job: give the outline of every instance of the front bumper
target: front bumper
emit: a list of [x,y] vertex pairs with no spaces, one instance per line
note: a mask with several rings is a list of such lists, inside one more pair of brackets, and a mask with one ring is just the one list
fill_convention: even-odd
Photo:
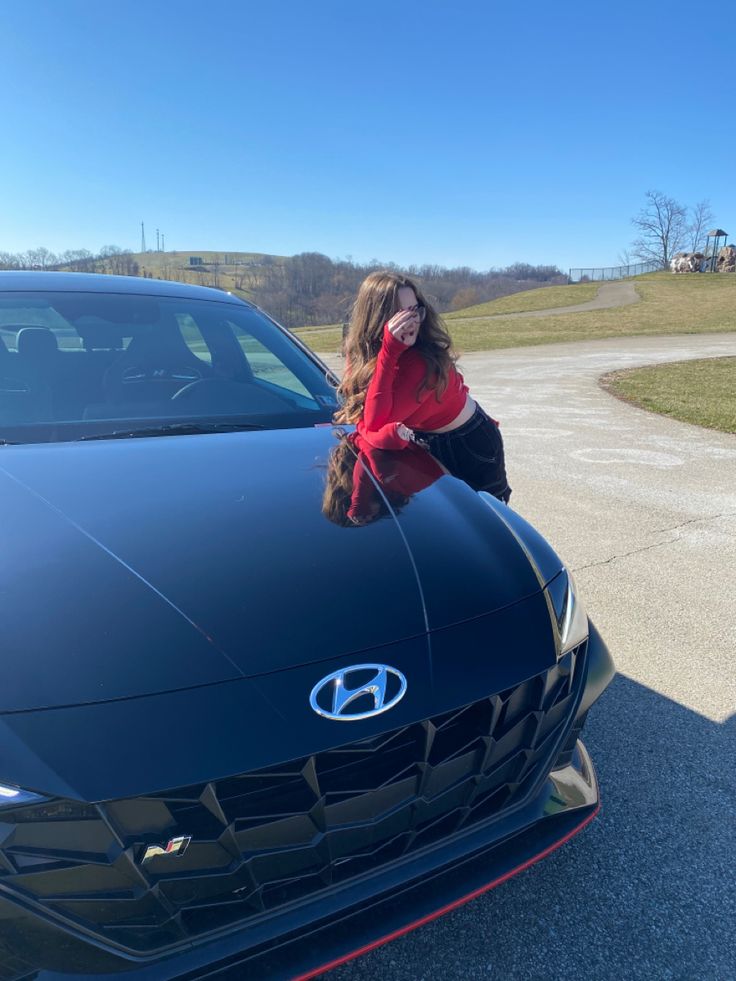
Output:
[[[249,976],[278,980],[311,978],[426,923],[498,885],[545,857],[580,831],[591,821],[599,809],[598,786],[591,760],[581,741],[576,744],[571,764],[550,774],[538,795],[519,810],[390,868],[381,876],[382,893],[349,903],[345,890],[327,896],[322,904],[321,919],[307,932],[284,932],[276,944],[254,949],[248,931],[239,931],[153,964],[110,955],[89,938],[72,935],[6,899],[0,900],[1,934],[9,944],[0,967],[2,981],[60,981],[122,972],[138,981],[168,981],[175,978],[194,979],[217,972],[218,978],[242,978],[246,969]],[[42,967],[50,962],[66,965],[62,971]]]
[[321,895],[307,918],[300,909],[286,909],[270,920],[267,935],[252,927],[239,928],[193,944],[167,957],[150,958],[112,951],[91,934],[58,924],[0,886],[0,981],[55,981],[118,974],[141,981],[163,981],[211,977],[238,979],[246,975],[261,978],[306,980],[425,923],[492,888],[549,854],[592,821],[599,807],[598,788],[592,763],[581,741],[573,742],[580,721],[613,676],[613,665],[604,643],[591,625],[585,681],[561,763],[542,782],[531,796],[493,818]]

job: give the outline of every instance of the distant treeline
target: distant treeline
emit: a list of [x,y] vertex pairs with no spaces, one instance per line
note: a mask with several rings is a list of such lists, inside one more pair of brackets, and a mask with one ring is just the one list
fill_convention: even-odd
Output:
[[410,266],[405,268],[392,264],[373,262],[365,265],[343,260],[334,261],[318,253],[305,253],[283,260],[265,264],[253,271],[253,282],[247,284],[257,303],[288,327],[342,322],[347,320],[360,283],[369,273],[381,269],[389,269],[406,274],[416,281],[424,293],[441,312],[459,309],[512,293],[545,285],[558,285],[567,282],[567,277],[556,267],[516,263],[504,269],[479,272],[466,267],[448,268],[436,265]]
[[104,272],[112,274],[138,276],[139,268],[132,252],[115,245],[109,245],[101,248],[96,254],[85,249],[69,250],[57,254],[43,247],[19,253],[0,252],[0,270],[60,270],[80,272]]
[[[372,271],[386,268],[412,277],[440,312],[456,310],[530,288],[567,283],[567,278],[557,267],[517,262],[505,268],[479,272],[468,267],[447,268],[435,265],[401,267],[376,261],[362,264],[347,260],[333,260],[319,253],[303,253],[292,257],[260,256],[256,261],[231,266],[221,261],[214,261],[193,267],[177,263],[171,254],[166,254],[165,278],[243,292],[285,326],[290,327],[342,322],[347,320],[360,283]],[[130,276],[153,275],[140,267],[138,256],[117,246],[106,246],[96,254],[81,249],[55,255],[43,247],[21,254],[0,253],[0,269],[35,269],[98,272]]]

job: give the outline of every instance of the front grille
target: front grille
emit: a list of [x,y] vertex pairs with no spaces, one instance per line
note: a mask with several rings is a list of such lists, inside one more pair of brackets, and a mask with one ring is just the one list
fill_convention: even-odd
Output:
[[[5,884],[92,931],[102,939],[140,953],[174,945],[217,929],[263,916],[386,865],[498,814],[521,800],[550,769],[572,720],[581,682],[582,647],[566,654],[553,668],[517,686],[455,710],[372,738],[232,778],[146,797],[91,806],[62,800],[3,813],[0,835],[0,876]],[[158,856],[141,864],[147,845],[161,845],[178,836],[192,836],[184,854]]]

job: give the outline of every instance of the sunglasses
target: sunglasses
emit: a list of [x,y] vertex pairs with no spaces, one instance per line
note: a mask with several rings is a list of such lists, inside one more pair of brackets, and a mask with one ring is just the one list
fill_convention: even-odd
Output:
[[415,305],[405,308],[404,309],[417,314],[421,323],[424,320],[426,315],[426,307],[419,304],[415,304]]

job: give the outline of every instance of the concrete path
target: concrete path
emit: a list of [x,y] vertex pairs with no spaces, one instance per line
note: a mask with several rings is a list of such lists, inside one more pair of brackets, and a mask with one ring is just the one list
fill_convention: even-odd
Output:
[[491,319],[506,319],[536,317],[544,317],[552,315],[581,312],[599,309],[618,307],[640,302],[640,297],[632,281],[622,281],[602,285],[593,300],[575,305],[509,314],[496,314],[492,316],[457,318],[462,320]]
[[736,877],[733,873],[736,827],[736,438],[651,414],[614,399],[599,387],[597,377],[610,370],[668,361],[736,355],[736,334],[651,338],[637,337],[467,354],[460,364],[473,394],[503,426],[513,506],[546,535],[574,571],[582,599],[610,647],[620,674],[590,715],[584,735],[600,777],[604,810],[587,831],[543,862],[478,900],[334,973],[335,981],[366,979],[542,979],[560,981],[595,979],[736,979]]
[[[646,364],[736,354],[736,334],[656,338],[626,338],[465,355],[460,365],[475,397],[502,423],[515,507],[546,534],[577,573],[591,609],[604,624],[622,670],[715,721],[724,721],[736,708],[736,436],[706,430],[631,407],[602,391],[597,380],[606,371]],[[673,658],[673,646],[685,640],[689,651],[707,656],[711,670],[703,678],[691,658]],[[621,561],[626,568],[636,567],[635,585],[621,586]],[[642,631],[648,638],[647,654],[642,658]],[[729,596],[722,577],[727,575],[733,591]],[[729,650],[724,629],[728,624]]]

